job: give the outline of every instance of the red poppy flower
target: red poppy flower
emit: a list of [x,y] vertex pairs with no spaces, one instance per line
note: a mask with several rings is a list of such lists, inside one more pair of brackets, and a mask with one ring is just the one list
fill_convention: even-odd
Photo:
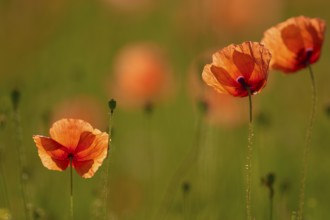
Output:
[[33,136],[34,141],[38,149],[38,153],[42,163],[47,169],[54,170],[63,171],[70,165],[70,161],[72,161],[72,165],[80,176],[87,178],[91,178],[100,166],[107,155],[108,149],[108,134],[95,129],[88,123],[82,120],[74,119],[61,119],[53,124],[50,130],[50,137],[38,135]]
[[286,73],[292,73],[306,67],[306,65],[314,63],[319,59],[324,38],[326,22],[318,18],[310,18],[303,16],[291,18],[265,31],[263,40],[262,41],[271,52],[273,56],[270,64],[273,69],[281,70]]
[[268,75],[268,69],[271,56],[269,50],[259,43],[248,41],[250,42],[245,42],[239,45],[232,44],[213,54],[213,63],[205,65],[202,75],[203,79],[207,85],[211,86],[220,93],[229,94],[234,96],[243,97],[248,95],[247,87],[250,88],[252,94],[256,94],[265,86]]

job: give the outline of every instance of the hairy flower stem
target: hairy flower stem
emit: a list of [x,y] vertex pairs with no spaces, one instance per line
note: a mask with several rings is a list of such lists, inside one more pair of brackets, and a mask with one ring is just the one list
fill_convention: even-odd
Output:
[[104,183],[104,205],[104,219],[106,220],[108,217],[108,196],[109,192],[108,187],[109,169],[110,164],[109,160],[108,156],[109,158],[110,145],[112,136],[113,118],[114,109],[116,108],[116,101],[112,99],[112,100],[109,101],[110,114],[108,126],[108,148],[107,157],[106,168]]
[[74,218],[73,200],[73,180],[72,165],[72,155],[70,158],[70,219],[73,220]]
[[312,96],[312,103],[310,116],[308,126],[306,131],[306,135],[302,158],[302,163],[301,178],[300,186],[299,205],[297,215],[297,220],[302,220],[303,218],[303,213],[305,194],[305,190],[307,173],[309,158],[310,147],[311,143],[312,131],[315,118],[317,97],[316,86],[316,85],[313,72],[310,64],[307,65],[309,70],[311,82]]
[[247,151],[245,168],[246,174],[246,187],[245,191],[246,195],[246,216],[247,220],[252,220],[251,207],[251,195],[252,175],[252,167],[253,139],[254,133],[252,121],[252,96],[251,89],[247,84],[244,79],[245,78],[240,78],[238,82],[247,90],[249,99],[249,123],[248,136],[248,140]]

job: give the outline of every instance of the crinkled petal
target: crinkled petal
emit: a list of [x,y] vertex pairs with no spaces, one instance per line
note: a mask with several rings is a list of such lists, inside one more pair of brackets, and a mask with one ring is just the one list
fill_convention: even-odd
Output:
[[42,136],[37,135],[33,136],[34,142],[35,142],[38,149],[38,154],[41,160],[43,165],[47,168],[51,170],[56,170],[61,171],[65,170],[68,166],[69,164],[68,153],[66,148],[65,148],[55,141],[48,137],[46,137]]
[[218,81],[213,73],[212,74],[211,67],[213,65],[207,64],[204,68],[203,70],[202,77],[205,83],[210,86],[214,88],[214,89],[220,93],[228,94],[228,92]]
[[76,170],[78,174],[85,178],[91,178],[101,165],[103,161],[107,156],[108,152],[108,134],[106,133],[100,133],[96,135],[95,136],[93,143],[87,148],[78,152],[75,154],[73,163]]

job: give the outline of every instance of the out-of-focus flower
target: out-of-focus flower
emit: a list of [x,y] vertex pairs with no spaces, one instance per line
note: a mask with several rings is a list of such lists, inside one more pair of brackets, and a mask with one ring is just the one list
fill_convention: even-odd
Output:
[[51,170],[63,171],[69,166],[74,167],[78,174],[84,178],[91,178],[101,165],[103,161],[106,157],[108,152],[108,134],[95,129],[88,123],[82,120],[76,119],[61,119],[53,124],[50,130],[50,137],[47,137],[39,135],[34,135],[33,138],[38,150],[38,153],[42,163],[45,167]]
[[226,36],[238,33],[251,32],[251,30],[261,30],[269,24],[276,21],[281,17],[282,7],[282,0],[202,0],[183,0],[181,5],[178,8],[174,18],[176,23],[178,24],[178,33],[183,32],[186,41],[190,42],[192,38],[207,36],[209,40],[212,33],[216,34],[217,38],[222,38]]
[[218,92],[224,94],[229,94],[233,96],[243,97],[248,95],[248,87],[252,94],[256,94],[266,85],[268,74],[268,69],[271,56],[269,50],[259,43],[253,42],[245,42],[239,45],[234,45],[232,44],[213,54],[213,63],[205,65],[202,75],[204,82],[208,85],[212,87]]
[[189,71],[189,90],[190,94],[194,100],[194,102],[201,102],[205,105],[206,109],[204,117],[207,123],[214,125],[219,125],[228,128],[234,128],[248,121],[247,115],[245,111],[245,102],[240,99],[234,99],[227,95],[221,94],[216,91],[212,88],[203,83],[200,74],[202,68],[201,63],[208,62],[207,58],[211,57],[212,52],[206,52],[200,56],[195,59],[190,66]]
[[272,53],[271,68],[280,70],[286,73],[293,73],[305,67],[309,64],[315,63],[319,59],[324,38],[326,25],[324,21],[318,18],[310,18],[303,16],[291,18],[265,31],[263,40],[262,41],[265,45]]
[[171,91],[171,76],[169,67],[163,55],[157,46],[150,44],[139,44],[135,45],[131,45],[124,48],[119,52],[117,59],[114,64],[114,79],[111,84],[113,85],[106,84],[108,90],[113,89],[108,92],[112,93],[111,97],[116,97],[119,105],[134,106],[141,106],[145,107],[146,105],[153,104],[166,97]]
[[51,121],[53,122],[58,120],[62,118],[79,118],[86,121],[90,122],[94,126],[100,128],[106,128],[107,124],[107,120],[103,120],[107,115],[106,111],[107,107],[105,103],[103,107],[99,101],[91,96],[80,95],[75,97],[67,99],[61,102],[56,104],[52,112]]
[[246,30],[260,26],[268,23],[278,18],[280,14],[282,6],[281,0],[229,0],[231,1],[223,0],[208,0],[207,10],[210,14],[211,23],[214,29],[219,29],[219,27],[225,29],[235,32],[241,29]]
[[132,13],[139,12],[144,12],[152,8],[156,2],[151,0],[100,0],[105,6],[105,7],[109,8],[114,9],[120,12]]

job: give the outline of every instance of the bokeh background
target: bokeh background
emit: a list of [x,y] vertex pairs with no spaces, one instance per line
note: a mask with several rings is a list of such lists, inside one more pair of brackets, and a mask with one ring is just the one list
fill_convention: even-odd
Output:
[[[42,166],[31,135],[40,134],[47,135],[51,124],[59,118],[67,117],[82,118],[101,130],[107,131],[109,118],[108,99],[115,98],[118,104],[113,117],[113,132],[109,163],[108,204],[103,203],[103,179],[106,168],[106,162],[92,179],[83,179],[74,172],[74,205],[75,219],[104,219],[104,204],[108,209],[109,215],[106,219],[245,219],[244,167],[247,142],[248,99],[219,96],[204,86],[200,79],[203,66],[210,61],[211,53],[231,43],[240,43],[247,40],[260,41],[266,29],[292,16],[303,15],[322,18],[329,23],[330,17],[328,10],[330,3],[326,0],[231,0],[182,0],[178,1],[126,0],[49,0],[0,0],[0,162],[3,170],[0,177],[0,215],[10,210],[13,219],[25,219],[19,179],[22,174],[26,185],[30,219],[69,219],[69,171],[61,172],[50,171]],[[269,173],[275,173],[274,219],[289,219],[298,206],[299,182],[302,152],[311,104],[311,94],[309,74],[306,68],[290,76],[271,70],[267,86],[261,93],[253,97],[255,133],[254,139],[252,208],[255,219],[269,219],[269,191],[260,180]],[[313,67],[317,83],[318,94],[317,113],[312,138],[306,192],[305,219],[329,219],[330,177],[330,101],[329,74],[330,68],[329,35],[326,35],[321,58]],[[11,93],[19,90],[20,98],[15,115]],[[150,74],[141,78],[135,72],[141,70]],[[23,160],[23,173],[18,164],[21,155]]]

